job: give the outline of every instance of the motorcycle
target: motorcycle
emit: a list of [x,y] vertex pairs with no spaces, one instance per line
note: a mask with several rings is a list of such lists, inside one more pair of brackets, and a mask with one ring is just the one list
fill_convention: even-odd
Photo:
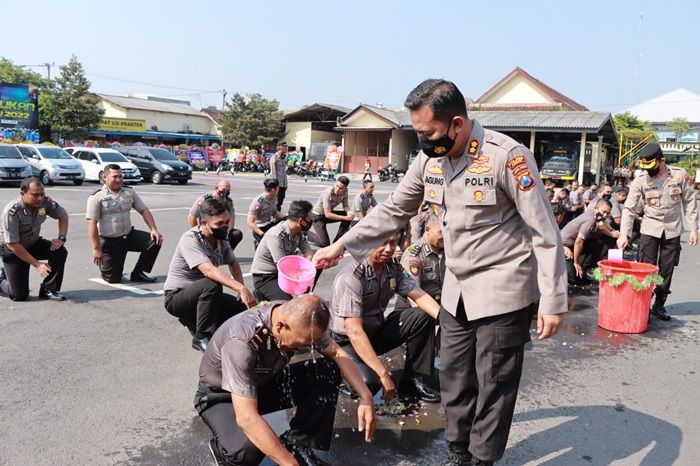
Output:
[[378,171],[379,179],[381,181],[390,181],[394,183],[399,183],[405,174],[405,170],[398,169],[396,164],[390,164],[383,168]]

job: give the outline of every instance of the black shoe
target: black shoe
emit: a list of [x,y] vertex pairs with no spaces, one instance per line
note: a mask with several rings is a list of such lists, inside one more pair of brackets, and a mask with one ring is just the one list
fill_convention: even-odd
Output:
[[317,457],[316,455],[310,447],[296,444],[289,439],[286,432],[279,437],[286,449],[291,452],[300,466],[331,466],[329,463]]
[[665,321],[669,321],[671,320],[671,316],[667,314],[665,307],[662,305],[657,305],[656,303],[652,306],[651,310],[651,314],[660,320]]
[[340,383],[339,390],[340,395],[344,396],[344,397],[353,399],[358,399],[359,395],[353,390],[352,390],[344,381]]
[[132,272],[130,276],[130,281],[133,282],[155,283],[158,280],[156,278],[147,276],[144,272],[140,271],[141,272]]
[[49,290],[45,288],[44,284],[40,284],[39,299],[61,301],[65,301],[66,297],[59,292]]
[[474,466],[493,466],[495,462],[491,461],[487,461],[481,460],[475,457],[471,457],[471,465]]
[[195,337],[193,337],[192,342],[192,348],[202,352],[206,352],[205,351],[210,340],[209,337],[204,337],[200,339]]
[[221,466],[225,464],[224,460],[220,459],[216,452],[214,448],[214,441],[212,438],[209,443],[209,449],[212,456],[217,466]]
[[399,391],[403,393],[415,395],[420,400],[430,403],[439,403],[441,400],[440,393],[429,386],[426,380],[419,376],[414,376],[410,378],[410,383],[403,384]]
[[469,452],[464,453],[460,453],[448,451],[447,461],[446,466],[470,466],[472,457]]

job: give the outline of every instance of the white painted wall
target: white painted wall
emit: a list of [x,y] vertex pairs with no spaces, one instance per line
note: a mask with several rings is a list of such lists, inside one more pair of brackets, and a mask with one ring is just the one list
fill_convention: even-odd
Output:
[[517,75],[502,85],[503,86],[482,103],[495,104],[553,104],[555,101],[547,96],[534,86],[529,80],[522,76]]

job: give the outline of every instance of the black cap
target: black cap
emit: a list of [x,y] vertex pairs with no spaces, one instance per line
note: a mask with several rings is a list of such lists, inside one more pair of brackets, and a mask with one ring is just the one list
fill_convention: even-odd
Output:
[[639,158],[639,167],[646,170],[649,169],[653,169],[656,165],[656,161],[661,159],[663,157],[663,153],[658,143],[654,142],[646,145],[638,152]]

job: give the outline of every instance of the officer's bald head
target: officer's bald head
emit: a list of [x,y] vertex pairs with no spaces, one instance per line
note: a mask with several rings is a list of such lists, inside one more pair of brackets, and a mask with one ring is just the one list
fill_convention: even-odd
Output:
[[299,349],[310,346],[319,341],[328,328],[330,317],[329,309],[321,298],[312,294],[306,294],[294,298],[290,301],[274,309],[272,321],[273,332],[280,346],[285,349]]

